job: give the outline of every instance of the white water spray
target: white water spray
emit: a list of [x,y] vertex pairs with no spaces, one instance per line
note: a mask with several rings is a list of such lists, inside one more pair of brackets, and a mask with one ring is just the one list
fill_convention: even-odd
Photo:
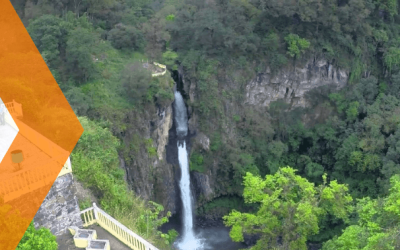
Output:
[[181,179],[179,183],[181,193],[181,197],[183,204],[183,233],[181,241],[177,245],[180,250],[199,250],[203,248],[201,241],[195,237],[193,229],[192,197],[190,187],[190,177],[189,172],[188,157],[185,143],[184,138],[187,134],[187,113],[185,105],[181,94],[177,91],[175,91],[175,109],[176,129],[178,137],[178,144],[177,142],[179,163],[181,170]]

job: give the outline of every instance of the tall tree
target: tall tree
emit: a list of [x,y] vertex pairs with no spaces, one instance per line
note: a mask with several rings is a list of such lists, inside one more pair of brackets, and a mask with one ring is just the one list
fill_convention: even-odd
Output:
[[70,75],[79,83],[83,83],[94,77],[96,70],[94,64],[94,58],[92,57],[94,53],[94,49],[96,46],[96,36],[89,30],[84,28],[78,27],[70,33],[67,43],[66,52],[67,68]]
[[323,175],[324,183],[316,188],[314,184],[295,174],[295,170],[289,167],[279,169],[274,175],[268,175],[263,179],[250,173],[244,177],[244,189],[243,196],[246,203],[255,203],[259,205],[259,209],[256,214],[242,213],[234,210],[228,215],[224,217],[226,226],[232,226],[230,233],[231,238],[237,242],[244,241],[243,233],[252,234],[260,234],[260,238],[255,246],[250,249],[256,250],[269,249],[276,247],[287,250],[292,249],[307,249],[306,244],[307,238],[311,235],[317,234],[319,230],[319,222],[323,216],[330,214],[347,222],[348,216],[352,209],[351,203],[353,198],[348,194],[348,189],[346,185],[339,184],[335,181],[331,181],[327,186],[327,176]]
[[358,218],[358,223],[347,227],[340,236],[326,242],[323,246],[323,250],[346,250],[350,249],[369,250],[373,250],[377,249],[384,250],[392,250],[400,248],[400,241],[399,232],[400,228],[399,224],[400,220],[400,175],[396,175],[391,178],[391,183],[390,194],[385,198],[373,200],[368,197],[358,200],[357,209]]

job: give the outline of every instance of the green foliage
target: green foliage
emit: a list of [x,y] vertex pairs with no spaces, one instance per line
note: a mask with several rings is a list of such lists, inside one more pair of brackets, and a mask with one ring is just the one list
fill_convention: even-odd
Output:
[[208,216],[212,218],[215,217],[220,218],[225,215],[227,214],[233,209],[243,212],[248,210],[251,209],[251,204],[246,204],[243,199],[242,197],[234,196],[224,196],[213,199],[212,201],[208,202],[201,206],[197,209],[197,215],[204,216]]
[[312,179],[317,177],[321,177],[322,176],[324,172],[324,167],[319,164],[311,162],[307,164],[305,168],[305,172],[308,178]]
[[33,224],[33,222],[31,222],[23,237],[22,238],[17,247],[16,250],[56,250],[58,249],[58,245],[56,241],[56,236],[55,236],[51,233],[49,229],[45,228],[41,228],[37,230],[35,228]]
[[178,57],[178,54],[170,50],[165,51],[162,56],[164,64],[170,67],[174,70],[178,70],[177,69],[176,61]]
[[[157,241],[158,237],[157,228],[167,221],[170,214],[168,211],[167,217],[161,217],[160,213],[165,209],[160,205],[151,201],[146,205],[131,192],[128,189],[124,180],[125,173],[119,166],[118,149],[120,145],[119,140],[106,128],[101,127],[98,123],[92,121],[85,117],[80,117],[79,120],[83,127],[84,131],[71,156],[74,175],[99,198],[101,206],[105,211],[114,217],[123,224],[153,242]],[[146,145],[152,145],[152,140],[147,140]]]
[[363,71],[365,70],[366,66],[367,65],[363,64],[358,58],[354,60],[351,67],[351,72],[349,80],[350,83],[354,83],[359,81],[361,77]]
[[354,121],[356,118],[358,114],[359,103],[357,101],[355,102],[350,103],[350,104],[347,110],[346,111],[347,119],[351,121]]
[[218,133],[215,133],[211,140],[210,147],[211,150],[214,151],[218,151],[222,144],[221,137],[222,136]]
[[387,11],[390,15],[392,17],[398,14],[398,5],[397,1],[393,0],[378,0],[380,1],[376,1],[380,9]]
[[241,119],[242,118],[238,115],[233,115],[233,119],[235,122],[239,122]]
[[171,14],[167,16],[166,19],[166,20],[170,21],[174,21],[175,19],[175,15]]
[[118,49],[131,48],[135,50],[141,51],[144,49],[145,45],[145,41],[143,33],[139,30],[132,26],[127,26],[120,24],[122,25],[117,25],[114,29],[110,30],[108,39],[111,43],[114,48]]
[[80,83],[84,83],[89,80],[94,78],[97,71],[94,65],[94,61],[92,56],[94,55],[97,39],[96,35],[86,28],[78,27],[70,32],[67,43],[66,50],[66,65],[68,72],[74,79],[76,81]]
[[170,230],[169,229],[167,234],[166,234],[159,232],[160,233],[160,237],[164,239],[165,244],[172,246],[172,245],[175,241],[178,236],[179,235],[177,231],[173,229]]
[[259,174],[259,170],[255,164],[254,163],[254,157],[251,155],[246,153],[242,153],[238,155],[230,155],[229,157],[231,161],[233,171],[233,175],[234,183],[241,184],[237,181],[243,178],[242,177],[246,175],[246,173],[251,173],[256,175]]
[[334,103],[335,102],[338,113],[340,113],[346,108],[345,97],[340,93],[333,93],[329,95],[330,101],[331,99]]
[[[189,104],[198,117],[200,129],[211,137],[211,151],[204,155],[202,166],[207,166],[216,158],[218,182],[214,191],[220,195],[242,194],[241,178],[246,171],[264,174],[275,174],[282,165],[296,166],[300,175],[317,184],[322,182],[322,173],[327,172],[332,178],[349,185],[349,192],[356,198],[368,196],[374,198],[389,193],[390,177],[400,173],[400,148],[397,144],[400,139],[400,114],[399,35],[398,2],[393,0],[360,1],[330,1],[300,0],[294,5],[290,0],[218,1],[211,5],[201,1],[168,0],[163,2],[145,0],[66,2],[60,5],[58,1],[13,1],[32,38],[76,113],[93,119],[112,121],[101,126],[110,128],[110,132],[125,138],[124,146],[116,146],[129,165],[140,151],[144,138],[137,134],[126,136],[138,127],[131,117],[139,117],[147,111],[152,113],[157,106],[169,105],[173,97],[170,77],[131,77],[130,65],[135,61],[150,58],[161,60],[174,70],[179,63],[183,66],[186,78],[196,83],[196,101]],[[233,116],[236,125],[228,128],[235,136],[228,136],[224,131],[233,110],[226,112],[227,103],[243,103],[244,83],[269,67],[273,73],[288,64],[288,57],[298,58],[307,51],[318,57],[322,55],[337,68],[349,70],[352,85],[337,93],[322,88],[312,93],[311,108],[290,110],[288,103],[272,102],[265,113],[239,106],[240,118]],[[100,154],[94,154],[78,147],[74,161],[81,163],[77,175],[81,175],[107,208],[137,231],[154,236],[155,232],[148,232],[147,216],[137,221],[147,208],[140,200],[130,200],[122,187],[123,171],[118,170],[114,151],[110,149],[111,164]],[[348,233],[351,239],[344,247],[350,249],[358,238],[369,239],[371,248],[386,249],[385,242],[391,242],[384,231],[368,237],[358,237],[367,234],[363,226],[354,225]],[[307,237],[320,242],[334,236],[344,225],[341,220],[329,215],[319,221],[320,234]],[[225,76],[231,78],[233,90],[227,91]],[[110,150],[97,148],[94,138],[90,150],[102,152]],[[155,156],[156,150],[149,146],[148,153]],[[242,226],[234,229],[235,235],[244,230]],[[146,54],[134,53],[145,47]]]
[[262,44],[268,52],[272,52],[278,49],[279,49],[279,45],[280,41],[278,34],[274,33],[270,33],[262,40]]
[[161,57],[163,49],[165,48],[171,37],[169,33],[167,32],[166,27],[168,21],[165,18],[165,16],[156,15],[145,23],[143,25],[142,31],[144,32],[147,43],[146,49],[146,53],[150,58],[154,59],[158,59]]
[[137,63],[127,65],[121,74],[121,78],[122,84],[128,99],[133,103],[137,105],[143,104],[145,100],[149,87],[150,83],[152,80],[151,71],[143,67],[142,63],[136,62]]
[[343,230],[343,233],[339,236],[324,243],[323,250],[331,250],[360,249],[364,250],[381,249],[397,249],[400,245],[400,241],[397,235],[399,229],[398,224],[400,221],[399,205],[400,197],[400,179],[398,175],[391,177],[391,187],[389,196],[383,199],[373,200],[368,197],[362,199],[358,199],[357,207],[358,221],[357,225],[352,225]]
[[386,66],[388,67],[388,68],[390,72],[394,67],[398,67],[400,63],[400,49],[395,47],[390,47],[384,54],[384,61]]
[[52,15],[44,15],[30,23],[27,29],[33,41],[38,49],[46,60],[49,66],[57,66],[60,62],[60,48],[65,49],[67,36],[68,32],[68,23],[64,22],[63,20]]
[[164,77],[153,77],[147,90],[146,97],[146,99],[147,103],[151,103],[151,104],[155,103],[163,106],[167,105],[173,101],[174,97],[172,86],[170,83],[171,79],[167,76],[162,76]]
[[86,209],[92,207],[92,204],[90,198],[85,198],[87,199],[81,200],[79,202],[79,207],[81,211]]
[[272,141],[272,142],[268,144],[267,149],[266,147],[268,154],[268,159],[266,163],[266,164],[268,168],[269,172],[273,174],[277,172],[280,166],[280,160],[283,156],[283,154],[287,152],[288,148],[286,144],[285,144],[280,141]]
[[203,155],[199,154],[200,153],[193,152],[190,157],[190,161],[189,166],[191,171],[196,171],[202,173],[204,173],[205,172],[204,165],[203,166],[204,162]]
[[282,236],[282,247],[285,249],[306,249],[306,243],[308,236],[318,233],[319,229],[318,225],[321,217],[329,213],[343,220],[347,220],[349,213],[352,209],[351,203],[353,198],[347,194],[348,189],[345,185],[339,184],[335,181],[331,181],[329,185],[326,184],[326,175],[324,175],[324,181],[323,185],[316,187],[305,179],[295,174],[295,170],[289,167],[285,167],[280,169],[275,175],[266,175],[265,180],[248,172],[244,179],[244,184],[245,188],[243,194],[246,203],[256,203],[260,204],[260,208],[255,214],[243,213],[234,210],[228,215],[224,217],[225,224],[232,227],[230,235],[233,240],[238,242],[243,241],[243,233],[252,234],[260,234],[261,237],[252,249],[261,249],[262,245],[266,249],[271,249],[279,246],[275,239],[279,236]]
[[249,19],[259,11],[249,3],[240,1],[226,1],[207,8],[199,2],[195,8],[188,3],[183,5],[182,9],[175,15],[175,21],[169,25],[169,31],[172,38],[171,45],[174,50],[178,48],[184,55],[188,54],[190,50],[194,50],[203,52],[208,56],[215,56],[222,60],[228,61],[227,59],[238,57],[247,53],[253,54],[257,52],[257,47],[260,41],[259,37],[253,33],[254,25]]
[[386,204],[384,208],[385,211],[393,214],[398,218],[396,219],[400,219],[400,205],[399,207],[400,199],[400,176],[398,175],[393,175],[390,180],[391,183],[391,187],[389,191],[390,193],[386,200]]
[[385,93],[386,89],[387,91],[388,86],[386,82],[381,82],[379,85],[379,93]]
[[153,145],[153,140],[150,138],[145,140],[145,144],[148,154],[149,157],[153,157],[157,156],[157,150]]
[[288,49],[287,54],[288,54],[292,57],[298,57],[305,52],[305,50],[309,48],[310,46],[310,42],[303,38],[300,38],[298,35],[294,34],[289,34],[284,38],[286,42],[288,47],[286,48]]

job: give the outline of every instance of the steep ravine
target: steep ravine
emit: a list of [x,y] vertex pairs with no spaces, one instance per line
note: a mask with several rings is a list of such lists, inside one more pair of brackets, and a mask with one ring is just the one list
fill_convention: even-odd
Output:
[[[174,100],[164,106],[152,107],[140,113],[133,111],[126,116],[125,124],[131,124],[126,130],[123,136],[124,145],[129,145],[128,149],[120,154],[121,167],[125,169],[126,174],[125,178],[130,188],[138,195],[147,200],[153,200],[164,206],[165,212],[169,211],[173,214],[179,214],[181,209],[180,194],[178,183],[180,177],[180,173],[176,143],[176,123],[174,119],[174,115],[175,111],[173,106]],[[150,146],[156,149],[157,155],[150,155],[144,141],[151,139],[152,143]],[[188,134],[185,138],[187,148],[190,152],[191,144],[190,139],[193,135],[188,128]]]
[[[235,76],[226,75],[224,80],[218,83],[221,91],[237,90],[243,89],[242,96],[240,101],[227,98],[222,98],[222,102],[224,107],[225,117],[231,117],[236,114],[243,114],[247,109],[251,109],[257,112],[261,115],[265,115],[265,109],[270,103],[278,100],[282,100],[287,103],[293,108],[298,107],[307,107],[309,104],[305,94],[312,90],[320,88],[323,86],[328,86],[334,91],[338,90],[346,85],[350,73],[346,70],[338,68],[328,61],[322,58],[313,58],[300,65],[300,62],[296,67],[290,66],[283,68],[277,72],[273,73],[268,68],[263,72],[258,73],[248,80],[244,87],[235,81]],[[195,197],[197,201],[196,208],[200,207],[209,201],[219,197],[224,198],[218,178],[219,159],[214,159],[212,164],[207,166],[207,171],[203,173],[192,171],[191,174]],[[205,152],[209,151],[213,131],[207,133],[199,130],[199,118],[195,111],[189,107],[188,111],[190,116],[189,121],[189,128],[195,136],[191,139],[193,149],[199,149]],[[181,80],[182,90],[186,95],[187,100],[193,103],[197,101],[196,85],[196,81],[186,75],[183,67],[179,67],[178,72]],[[223,124],[224,130],[221,135],[223,141],[235,141],[238,129],[235,122],[227,120]],[[319,116],[317,109],[314,115],[305,117],[305,120],[313,120]],[[207,218],[216,218],[220,216],[219,214],[214,215],[208,213]],[[240,71],[234,73],[240,75]]]
[[[126,175],[126,180],[130,188],[138,195],[147,200],[153,200],[163,205],[166,211],[177,212],[177,208],[179,193],[177,193],[175,176],[176,174],[176,167],[167,160],[167,155],[170,133],[173,126],[173,112],[172,101],[164,106],[152,107],[139,113],[133,111],[127,114],[124,122],[129,125],[122,136],[122,139],[126,149],[120,152],[121,166],[125,169]],[[148,148],[151,148],[156,154],[149,152]]]
[[[181,207],[180,193],[178,184],[180,177],[176,136],[176,125],[174,119],[174,113],[173,100],[165,106],[146,111],[142,114],[129,114],[126,119],[132,126],[127,129],[123,139],[128,143],[135,143],[138,134],[142,138],[151,138],[158,155],[149,155],[143,143],[138,147],[130,149],[133,154],[124,161],[127,181],[132,189],[143,198],[153,200],[163,205],[166,211],[171,211],[174,216],[169,224],[163,229],[172,228],[179,230]],[[246,109],[263,110],[272,102],[282,99],[293,107],[308,105],[305,94],[311,90],[328,85],[335,89],[339,89],[346,85],[349,73],[345,70],[336,68],[324,59],[311,59],[303,65],[294,68],[289,66],[273,74],[268,69],[264,72],[260,72],[249,79],[244,87],[239,85],[233,76],[226,74],[225,79],[219,80],[220,89],[226,91],[243,89],[241,100],[224,98],[222,100],[226,117],[244,113]],[[190,173],[191,185],[194,201],[195,210],[212,200],[229,198],[224,193],[223,187],[218,179],[219,158],[215,158],[204,173],[194,171]],[[195,150],[210,151],[213,131],[204,132],[199,129],[199,117],[190,105],[188,105],[188,134],[185,139],[189,156]],[[176,88],[182,95],[186,102],[197,102],[196,82],[185,73],[183,66],[170,75],[176,83]],[[223,121],[224,130],[221,136],[224,141],[235,141],[238,129],[235,122]],[[220,221],[210,220],[221,216],[212,212],[206,217],[195,217],[195,227],[222,226]]]

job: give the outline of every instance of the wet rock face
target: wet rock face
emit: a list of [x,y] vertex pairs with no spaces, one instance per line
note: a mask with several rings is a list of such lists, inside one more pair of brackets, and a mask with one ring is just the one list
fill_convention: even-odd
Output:
[[273,75],[269,70],[263,73],[258,74],[246,87],[246,98],[245,103],[247,104],[259,106],[267,106],[272,102],[281,99],[295,107],[303,107],[307,106],[304,94],[310,90],[321,86],[332,85],[339,89],[345,86],[348,80],[348,72],[334,67],[327,60],[309,60],[303,67],[296,67],[293,69],[285,68],[281,70]]
[[197,143],[200,147],[202,150],[209,151],[210,147],[210,140],[204,133],[200,132],[196,135],[195,139],[195,143]]
[[210,177],[208,175],[194,171],[193,171],[191,175],[193,182],[194,189],[196,197],[200,197],[201,196],[208,200],[212,198],[213,198],[214,193],[211,187],[210,181]]
[[[310,106],[306,93],[311,94],[310,90],[329,87],[332,91],[343,87],[347,84],[349,73],[345,70],[336,67],[324,59],[311,59],[303,63],[297,63],[297,67],[287,66],[273,73],[269,69],[255,76],[250,72],[223,70],[218,84],[222,91],[237,93],[241,98],[225,98],[221,96],[224,116],[229,118],[237,115],[241,117],[248,108],[265,111],[264,107],[268,107],[271,102],[281,99],[290,104],[292,108]],[[191,186],[196,206],[212,200],[226,190],[222,190],[218,179],[219,159],[215,159],[212,166],[207,166],[207,173],[191,172]],[[167,146],[167,162],[174,167],[173,180],[164,180],[169,186],[168,191],[164,191],[163,199],[169,199],[164,204],[174,204],[179,214],[179,190],[176,189],[180,176],[179,164],[177,160],[177,153],[175,135],[175,128],[171,128],[169,132],[169,140]],[[199,126],[200,116],[190,104],[188,110],[188,125],[191,145],[187,142],[188,155],[195,150],[202,152],[210,150],[211,136],[215,131],[201,131]],[[197,103],[196,79],[191,78],[189,74],[185,74],[184,68],[180,65],[173,80],[176,81],[178,90],[182,92],[185,99],[188,103]],[[238,129],[235,122],[220,120],[222,127],[221,137],[226,141],[236,142],[238,138]],[[249,78],[242,92],[242,81],[237,80],[242,76]],[[315,116],[308,119],[314,120],[319,117]],[[175,182],[175,192],[172,187]]]
[[168,161],[167,157],[168,145],[170,136],[170,132],[173,122],[173,112],[172,103],[163,107],[159,107],[154,110],[149,110],[144,114],[136,115],[136,117],[131,117],[129,121],[132,121],[131,127],[124,139],[128,141],[132,140],[132,135],[140,135],[141,138],[151,138],[153,142],[151,146],[156,148],[157,155],[150,155],[147,151],[146,147],[141,146],[138,152],[131,152],[133,160],[129,162],[127,160],[123,165],[126,172],[126,179],[131,189],[139,196],[146,200],[152,200],[164,206],[166,211],[176,212],[175,185],[175,173],[174,166]]
[[172,119],[173,121],[172,114],[172,107],[170,106],[164,110],[160,110],[158,114],[160,118],[158,122],[155,137],[157,137],[157,143],[158,145],[157,152],[159,160],[162,160],[166,158],[165,155],[165,148],[168,142],[169,132],[169,131],[172,126]]
[[[222,100],[224,116],[229,118],[237,115],[241,118],[248,108],[264,112],[265,108],[269,106],[271,102],[282,99],[293,107],[305,107],[312,104],[308,102],[307,93],[312,94],[311,90],[326,88],[330,91],[334,91],[344,87],[348,83],[349,72],[332,65],[331,63],[324,59],[310,58],[312,59],[302,62],[298,62],[296,67],[291,66],[283,67],[277,72],[272,72],[268,69],[264,72],[254,75],[250,72],[237,70],[232,72],[228,70],[222,70],[218,85],[220,89],[229,92],[234,92],[239,95],[243,94],[239,99],[235,98],[225,98],[221,96]],[[197,206],[200,201],[205,202],[219,196],[221,191],[218,178],[219,159],[215,159],[214,164],[207,166],[208,171],[204,174],[194,173],[191,174],[191,179]],[[193,108],[189,106],[188,111],[189,115],[188,126],[193,135],[192,145],[194,150],[205,151],[209,151],[210,143],[213,141],[211,135],[216,131],[201,131],[199,127],[199,116]],[[178,69],[178,79],[180,88],[186,95],[187,100],[194,104],[197,100],[196,79],[190,77],[190,75],[185,73],[184,69],[181,65]],[[228,119],[226,123],[224,120],[219,121],[222,126],[221,138],[227,141],[236,142],[238,138],[238,128],[235,122]],[[318,114],[322,120],[325,115],[323,108],[307,120],[313,120],[318,119]],[[242,81],[237,80],[242,76],[246,76],[248,80],[242,92]],[[194,151],[188,150],[189,154]],[[214,194],[210,195],[213,190]]]

